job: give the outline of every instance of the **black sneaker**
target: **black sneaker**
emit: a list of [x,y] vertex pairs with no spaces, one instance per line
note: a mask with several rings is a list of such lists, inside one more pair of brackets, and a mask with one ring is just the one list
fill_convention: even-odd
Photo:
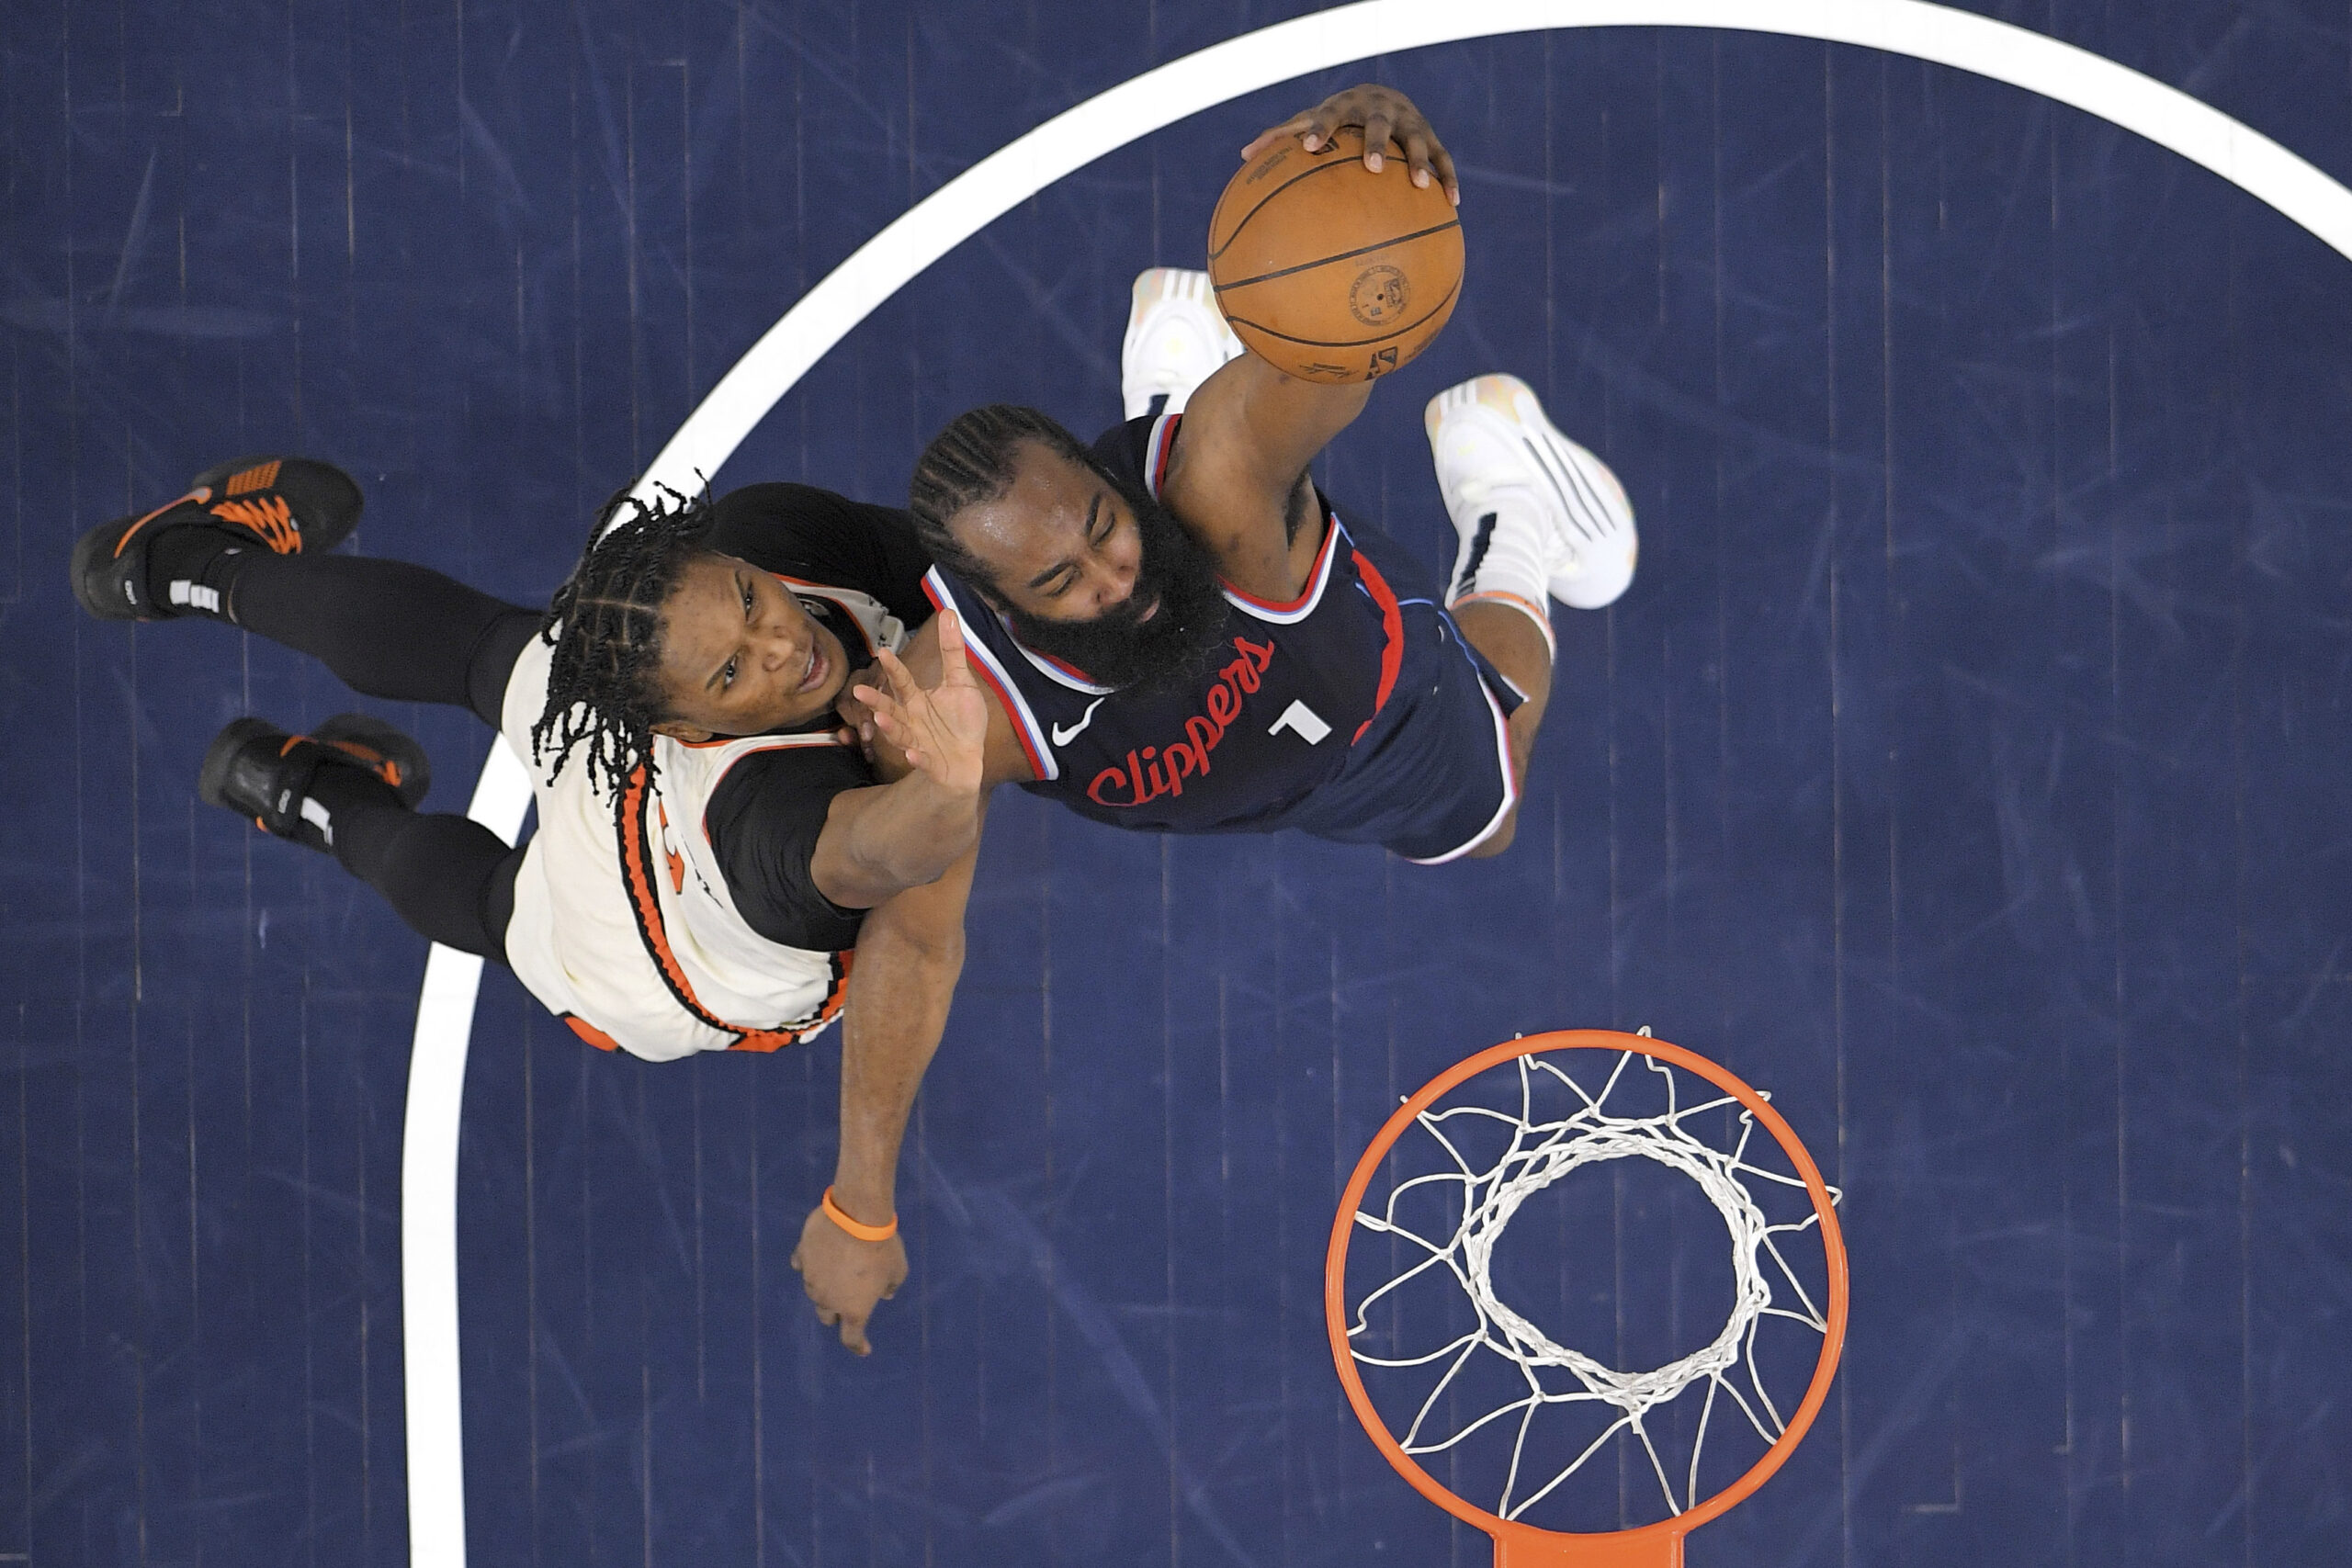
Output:
[[148,546],[160,533],[187,525],[207,525],[240,541],[283,555],[323,552],[348,536],[358,520],[365,501],[356,481],[334,465],[304,458],[264,457],[224,463],[198,475],[186,494],[141,516],[125,517],[90,530],[75,544],[71,561],[72,584],[80,604],[95,617],[115,620],[153,621],[193,610],[220,612],[217,593],[198,584],[173,586],[188,596],[175,603],[155,603],[148,583]]
[[198,793],[204,801],[254,818],[257,826],[273,835],[323,851],[332,848],[331,812],[311,797],[313,783],[322,767],[354,768],[372,775],[392,788],[404,807],[416,808],[430,789],[430,764],[419,743],[383,721],[363,714],[345,714],[327,720],[310,736],[293,736],[258,716],[237,719],[223,729],[209,748],[199,770]]

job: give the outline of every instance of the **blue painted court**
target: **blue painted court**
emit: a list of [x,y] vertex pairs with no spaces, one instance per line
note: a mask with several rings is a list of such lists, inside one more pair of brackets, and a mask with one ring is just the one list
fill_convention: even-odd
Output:
[[[1056,182],[916,278],[799,381],[712,480],[797,479],[893,505],[927,436],[976,402],[1032,402],[1088,434],[1119,418],[1118,345],[1137,270],[1200,264],[1208,211],[1250,136],[1352,79],[1388,81],[1420,102],[1462,164],[1469,275],[1453,322],[1323,460],[1327,493],[1445,569],[1453,547],[1420,426],[1424,400],[1469,375],[1508,369],[1625,480],[1645,536],[1638,581],[1605,613],[1555,612],[1560,662],[1516,846],[1499,859],[1430,869],[1298,837],[1163,840],[1112,831],[1009,790],[991,810],[956,1013],[911,1127],[899,1190],[913,1271],[856,1360],[813,1318],[787,1258],[832,1168],[838,1043],[653,1066],[586,1048],[500,970],[484,977],[466,1082],[458,1214],[468,1557],[476,1564],[1485,1564],[1488,1548],[1392,1473],[1346,1407],[1324,1337],[1322,1258],[1341,1183],[1380,1121],[1441,1067],[1521,1031],[1648,1026],[1766,1088],[1841,1192],[1854,1309],[1840,1381],[1788,1469],[1690,1541],[1692,1564],[2328,1564],[2345,1560],[2352,1480],[2352,261],[2235,186],[2094,115],[1894,53],[1745,33],[1612,27],[1384,53],[1205,110]],[[879,228],[1026,130],[1146,69],[1317,6],[863,1],[21,4],[5,24],[0,565],[0,1564],[388,1564],[410,1561],[399,1235],[402,1107],[426,945],[342,870],[196,800],[198,758],[232,717],[310,723],[362,704],[319,667],[226,626],[97,624],[65,591],[72,541],[240,453],[296,450],[345,465],[368,492],[356,547],[543,604],[589,526],[759,334]],[[2340,6],[2062,2],[1979,8],[2146,72],[2352,181],[2352,25]],[[1720,1316],[1716,1272],[1628,1283],[1709,1233],[1653,1173],[1606,1168],[1557,1213],[1553,1282],[1577,1324],[1632,1346],[1645,1311]],[[431,750],[436,810],[460,811],[493,737],[457,709],[374,705]],[[1600,1506],[1649,1513],[1613,1461]]]

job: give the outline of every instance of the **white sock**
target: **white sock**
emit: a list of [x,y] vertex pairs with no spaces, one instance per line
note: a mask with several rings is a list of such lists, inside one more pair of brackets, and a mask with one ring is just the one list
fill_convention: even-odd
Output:
[[1543,632],[1548,649],[1556,648],[1548,616],[1548,579],[1542,546],[1544,524],[1534,500],[1501,491],[1489,497],[1487,509],[1456,529],[1461,536],[1453,569],[1448,580],[1447,600],[1450,610],[1464,603],[1489,602],[1507,604],[1528,615]]

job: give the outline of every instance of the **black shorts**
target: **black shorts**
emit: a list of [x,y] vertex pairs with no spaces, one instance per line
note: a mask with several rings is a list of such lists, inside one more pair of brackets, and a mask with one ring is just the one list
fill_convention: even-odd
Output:
[[1342,843],[1376,843],[1419,863],[1440,863],[1465,854],[1494,835],[1517,800],[1506,720],[1524,699],[1467,640],[1449,614],[1426,597],[1401,600],[1405,650],[1396,687],[1340,773],[1285,815],[1279,825]]

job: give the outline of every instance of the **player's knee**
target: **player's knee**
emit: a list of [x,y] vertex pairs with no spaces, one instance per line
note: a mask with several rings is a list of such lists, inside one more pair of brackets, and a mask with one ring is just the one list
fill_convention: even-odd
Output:
[[1479,859],[1495,857],[1509,849],[1515,836],[1517,817],[1517,810],[1515,807],[1489,839],[1469,852],[1464,858]]

